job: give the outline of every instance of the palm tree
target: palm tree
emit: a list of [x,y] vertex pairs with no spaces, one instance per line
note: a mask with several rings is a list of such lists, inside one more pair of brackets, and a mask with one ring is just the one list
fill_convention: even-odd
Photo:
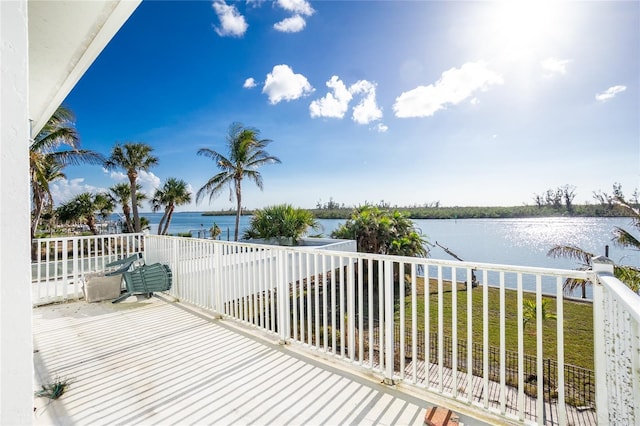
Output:
[[191,194],[188,189],[185,181],[174,178],[169,178],[164,184],[162,188],[157,188],[151,202],[153,211],[156,212],[164,206],[164,214],[158,226],[158,235],[166,235],[176,206],[187,204],[191,202]]
[[245,177],[251,179],[262,191],[263,187],[262,177],[257,169],[262,165],[281,162],[279,158],[270,155],[264,148],[273,141],[266,139],[259,139],[260,131],[254,128],[245,127],[240,123],[233,123],[230,127],[227,137],[228,153],[228,158],[216,151],[208,148],[199,149],[196,154],[211,158],[221,172],[213,176],[197,191],[196,202],[200,202],[205,194],[209,194],[209,202],[223,190],[225,186],[229,186],[231,200],[235,197],[237,205],[235,227],[235,241],[238,241],[239,227],[242,205],[242,181]]
[[[134,232],[134,228],[131,216],[131,208],[130,204],[131,200],[131,194],[130,185],[127,183],[119,183],[109,188],[110,194],[114,201],[122,205],[123,212],[128,233]],[[138,207],[140,207],[143,200],[146,199],[146,195],[140,192],[141,186],[137,184],[136,188],[137,194],[136,198],[138,203]]]
[[66,177],[62,170],[62,166],[51,159],[47,159],[41,164],[35,180],[32,180],[32,197],[33,209],[31,229],[31,236],[34,237],[39,222],[42,215],[45,210],[49,211],[53,211],[53,197],[50,190],[49,183],[58,179],[61,179]]
[[[145,143],[139,143],[130,142],[120,145],[119,143],[114,146],[110,158],[106,161],[105,166],[109,169],[121,168],[125,171],[129,179],[130,184],[130,188],[137,188],[137,180],[139,171],[147,171],[158,163],[158,158],[152,155],[153,148]],[[134,232],[141,232],[141,225],[138,208],[137,191],[131,191],[131,206],[133,215],[134,227]]]
[[[52,180],[64,177],[60,169],[68,165],[87,164],[103,164],[104,160],[103,156],[93,151],[80,149],[80,139],[74,124],[74,116],[71,110],[61,105],[55,112],[31,143],[29,148],[30,160],[30,177],[32,189],[34,212],[31,225],[31,237],[33,238],[37,229],[44,202],[52,202],[49,184]],[[71,150],[57,150],[62,145],[70,146]]]
[[108,216],[113,210],[114,206],[109,196],[101,193],[93,194],[89,192],[79,194],[66,203],[62,204],[57,210],[58,219],[62,222],[84,222],[95,236],[99,233],[96,227],[96,214],[99,214],[103,218]]

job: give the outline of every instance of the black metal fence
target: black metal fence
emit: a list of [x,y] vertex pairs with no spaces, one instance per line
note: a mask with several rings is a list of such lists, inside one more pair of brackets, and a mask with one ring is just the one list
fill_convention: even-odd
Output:
[[[595,376],[593,371],[577,366],[564,364],[565,400],[567,404],[583,409],[588,408],[595,408]],[[548,401],[557,398],[558,376],[558,363],[555,359],[545,358],[543,362],[543,374],[544,398]],[[537,376],[537,358],[524,353],[523,360],[524,391],[528,395],[536,397],[539,380]],[[505,350],[505,380],[507,385],[518,387],[518,353],[513,351]],[[500,363],[500,347],[488,346],[488,378],[499,383],[501,374]],[[472,362],[472,374],[476,376],[483,376],[484,346],[474,342],[471,350]],[[457,371],[467,372],[467,340],[457,340]],[[448,336],[443,336],[443,366],[447,368],[453,368],[453,340]],[[436,365],[439,359],[438,352],[438,333],[429,333],[429,362]],[[417,351],[419,360],[425,360],[425,332],[420,330],[417,334]],[[394,338],[396,346],[395,357],[395,365],[400,366],[400,326],[397,322],[394,326]],[[405,330],[405,356],[409,357],[412,352],[412,330]],[[378,341],[378,321],[374,319],[374,342]]]

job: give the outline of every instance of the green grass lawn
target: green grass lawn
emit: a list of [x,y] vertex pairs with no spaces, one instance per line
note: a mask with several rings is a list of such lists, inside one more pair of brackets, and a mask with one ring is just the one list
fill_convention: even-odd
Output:
[[[575,302],[565,300],[563,305],[564,323],[564,340],[565,364],[570,364],[592,370],[594,369],[593,315],[591,304]],[[517,325],[517,291],[506,289],[504,313],[505,321],[505,344],[507,350],[517,351],[518,330]],[[490,346],[500,347],[500,291],[496,288],[488,288],[488,310],[489,318],[488,329]],[[482,286],[472,289],[472,334],[474,343],[483,344],[483,290]],[[542,333],[544,352],[544,358],[557,359],[557,320],[549,319],[544,322]],[[459,285],[457,293],[457,339],[467,339],[467,293],[464,285]],[[452,313],[454,308],[450,283],[445,283],[443,295],[444,336],[452,336]],[[438,311],[437,282],[432,280],[429,288],[430,324],[430,332],[436,333],[438,329],[437,319]],[[418,331],[424,332],[424,314],[425,310],[424,281],[419,277],[417,284]],[[535,323],[526,325],[523,333],[525,353],[536,357],[536,346]],[[407,329],[411,331],[411,295],[408,289],[405,299],[405,318]],[[547,310],[557,315],[555,298],[549,298]],[[523,293],[523,299],[536,300],[533,294]]]

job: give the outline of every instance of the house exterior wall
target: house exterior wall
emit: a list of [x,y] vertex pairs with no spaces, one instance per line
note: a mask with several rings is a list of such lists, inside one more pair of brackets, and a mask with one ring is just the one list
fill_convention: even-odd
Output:
[[31,424],[33,413],[33,359],[31,315],[30,260],[28,149],[30,133],[28,115],[28,25],[26,0],[0,1],[0,201],[0,424],[5,425]]

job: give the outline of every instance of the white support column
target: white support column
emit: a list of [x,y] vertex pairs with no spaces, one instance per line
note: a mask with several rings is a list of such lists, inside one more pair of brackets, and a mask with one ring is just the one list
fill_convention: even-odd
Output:
[[28,29],[26,0],[0,1],[0,160],[0,424],[5,425],[31,424],[33,419],[33,354],[31,321],[30,218],[28,155],[30,132],[28,106]]

